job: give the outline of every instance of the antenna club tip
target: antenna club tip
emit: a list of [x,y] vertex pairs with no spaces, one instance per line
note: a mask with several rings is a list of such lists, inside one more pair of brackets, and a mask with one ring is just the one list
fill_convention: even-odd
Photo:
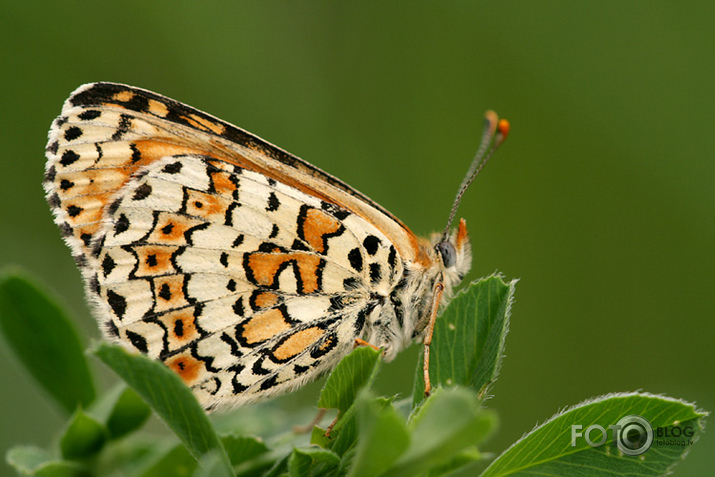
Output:
[[497,125],[497,135],[495,141],[495,147],[497,147],[503,143],[506,139],[509,134],[510,128],[510,123],[505,119],[500,119]]
[[485,119],[489,121],[491,123],[497,123],[498,121],[498,116],[496,112],[492,110],[487,110],[485,113]]
[[504,140],[508,136],[510,129],[510,124],[508,120],[504,119],[500,119],[498,123],[497,128],[498,132],[502,135]]

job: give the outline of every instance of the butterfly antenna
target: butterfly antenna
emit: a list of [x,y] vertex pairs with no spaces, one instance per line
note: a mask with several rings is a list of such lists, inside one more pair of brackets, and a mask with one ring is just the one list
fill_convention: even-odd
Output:
[[509,134],[510,126],[509,122],[504,119],[500,120],[495,112],[490,110],[485,113],[485,122],[480,145],[473,159],[469,169],[461,184],[453,204],[447,224],[444,231],[442,241],[446,241],[451,226],[464,193],[498,148],[505,140]]

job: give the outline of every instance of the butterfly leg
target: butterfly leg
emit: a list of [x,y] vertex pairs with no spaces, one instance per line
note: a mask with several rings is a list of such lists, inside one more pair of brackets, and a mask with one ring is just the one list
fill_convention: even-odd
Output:
[[431,392],[431,385],[429,373],[430,345],[431,345],[436,318],[439,307],[444,290],[444,286],[442,282],[438,281],[434,289],[433,300],[430,312],[430,318],[426,330],[424,341],[424,348],[423,371],[425,388],[424,393],[425,397],[429,396]]
[[327,412],[327,408],[319,408],[317,414],[313,420],[309,424],[301,426],[293,426],[293,434],[304,434],[312,431],[312,430],[323,418]]
[[380,349],[380,348],[360,338],[356,338],[355,341],[355,345],[356,347],[361,346],[367,346],[372,348],[377,351],[381,350]]

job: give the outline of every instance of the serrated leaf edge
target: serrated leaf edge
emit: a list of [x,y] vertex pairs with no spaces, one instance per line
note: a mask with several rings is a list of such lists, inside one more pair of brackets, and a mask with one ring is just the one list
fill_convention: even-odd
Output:
[[[564,408],[560,410],[548,419],[541,423],[537,423],[532,429],[526,432],[515,442],[497,456],[481,475],[485,474],[494,462],[518,445],[530,435],[539,429],[544,427],[560,417],[577,409],[609,399],[635,397],[655,398],[692,407],[695,413],[699,414],[698,419],[701,429],[701,431],[705,429],[705,417],[709,416],[709,411],[698,408],[694,402],[690,402],[683,399],[675,398],[665,395],[654,393],[635,391],[629,392],[617,392],[609,393],[587,399],[579,403]],[[668,467],[665,475],[670,474],[673,467],[678,463],[677,461]],[[681,456],[682,461],[692,449],[691,445]],[[694,437],[693,443],[698,442],[701,432]]]

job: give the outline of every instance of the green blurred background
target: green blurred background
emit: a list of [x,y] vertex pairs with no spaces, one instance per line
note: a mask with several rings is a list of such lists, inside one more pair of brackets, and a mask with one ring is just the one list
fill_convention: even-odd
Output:
[[[47,129],[69,93],[81,83],[103,80],[122,82],[157,91],[241,126],[331,172],[381,203],[421,235],[443,227],[457,186],[476,147],[485,109],[492,108],[512,122],[512,135],[467,194],[459,213],[469,222],[476,257],[470,279],[498,271],[519,281],[504,365],[489,405],[498,411],[503,424],[486,449],[497,452],[561,408],[604,393],[639,389],[695,401],[704,409],[715,410],[714,347],[715,141],[715,10],[710,2],[633,1],[629,2],[403,2],[205,2],[133,1],[117,2],[4,2],[0,14],[0,148],[0,264],[17,263],[29,269],[63,297],[89,338],[100,336],[84,302],[80,277],[45,205],[41,185]],[[0,451],[15,443],[49,444],[63,421],[1,341]],[[410,393],[416,350],[412,348],[384,370],[378,385],[383,392]],[[675,475],[710,475],[715,461],[715,440],[707,432]],[[316,386],[297,394],[307,402],[315,402]]]

